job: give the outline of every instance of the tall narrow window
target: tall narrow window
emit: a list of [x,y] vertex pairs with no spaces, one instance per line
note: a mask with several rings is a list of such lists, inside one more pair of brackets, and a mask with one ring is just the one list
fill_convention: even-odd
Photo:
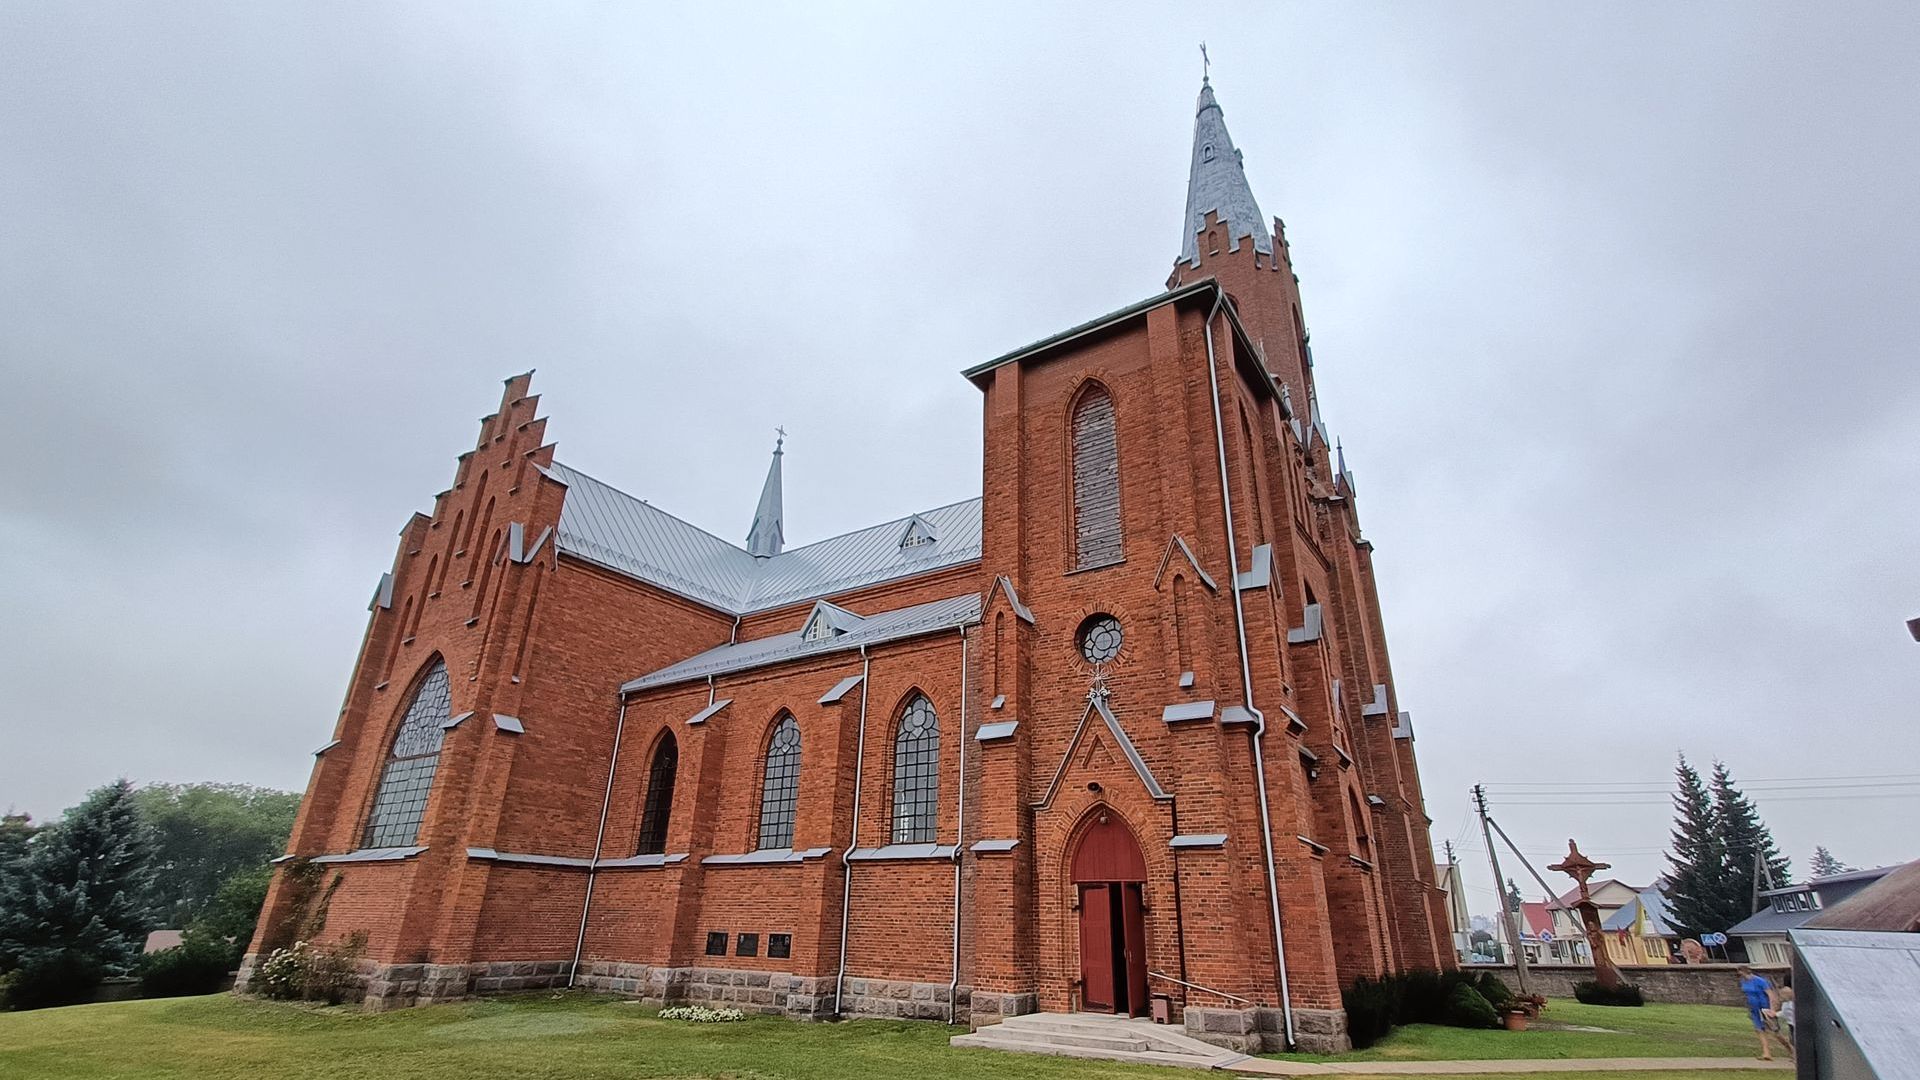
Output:
[[1172,587],[1173,614],[1176,660],[1182,674],[1194,671],[1191,657],[1190,630],[1188,624],[1190,600],[1187,594],[1186,580],[1184,575],[1175,574]]
[[362,845],[367,848],[412,846],[417,840],[444,735],[444,725],[451,715],[449,678],[444,662],[436,658],[417,683],[403,719],[396,734],[373,803]]
[[939,749],[939,727],[934,708],[925,696],[916,694],[907,704],[902,714],[895,745],[894,767],[893,828],[893,843],[931,843],[936,841]]
[[1088,384],[1074,404],[1071,419],[1074,568],[1082,569],[1117,563],[1122,557],[1120,494],[1115,416],[1112,400],[1106,390],[1097,384]]
[[796,721],[789,715],[783,717],[774,730],[766,754],[757,847],[764,849],[791,848],[793,840],[801,757],[801,733]]
[[661,737],[650,767],[641,823],[637,855],[664,854],[677,768],[677,742],[670,731]]

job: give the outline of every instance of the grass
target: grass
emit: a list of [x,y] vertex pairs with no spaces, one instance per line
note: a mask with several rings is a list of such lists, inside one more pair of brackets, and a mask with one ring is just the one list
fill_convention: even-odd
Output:
[[[695,1025],[657,1020],[652,1009],[601,997],[528,995],[369,1015],[351,1007],[327,1009],[245,1000],[224,996],[126,1002],[0,1015],[0,1077],[16,1080],[554,1080],[605,1080],[648,1077],[726,1080],[810,1080],[878,1078],[1049,1080],[1106,1077],[1176,1080],[1197,1075],[1189,1071],[952,1048],[946,1042],[955,1029],[923,1022],[862,1021],[828,1026],[761,1017],[735,1024]],[[1637,1072],[1564,1074],[1570,1080],[1777,1080],[1779,1073],[1711,1073]]]
[[[1267,1055],[1305,1061],[1628,1058],[1655,1057],[1755,1057],[1759,1047],[1744,1009],[1703,1005],[1650,1004],[1635,1008],[1596,1006],[1555,999],[1527,1032],[1466,1029],[1424,1024],[1402,1027],[1370,1048],[1333,1058],[1322,1055]],[[1609,1029],[1604,1031],[1562,1030],[1568,1025]]]

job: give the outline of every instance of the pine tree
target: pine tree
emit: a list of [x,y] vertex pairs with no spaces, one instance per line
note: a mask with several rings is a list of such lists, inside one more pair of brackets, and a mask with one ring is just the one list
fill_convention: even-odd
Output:
[[1816,846],[1816,848],[1810,861],[1809,875],[1814,878],[1828,877],[1847,872],[1852,868],[1838,860],[1824,845]]
[[132,784],[123,780],[93,792],[58,823],[41,831],[17,871],[0,884],[0,975],[6,976],[7,1006],[16,1008],[69,1003],[83,999],[103,975],[128,970],[137,959],[149,923],[146,900],[150,886],[149,841],[132,801]]
[[1699,773],[1681,754],[1676,769],[1677,790],[1673,798],[1677,818],[1671,835],[1672,850],[1667,859],[1671,867],[1665,891],[1675,929],[1684,936],[1692,937],[1724,927],[1723,912],[1715,901],[1725,872],[1725,851],[1719,835],[1718,821],[1711,798]]
[[1729,917],[1727,924],[1714,928],[1723,930],[1759,910],[1755,900],[1755,890],[1784,887],[1791,882],[1791,863],[1779,850],[1754,805],[1737,787],[1725,763],[1716,762],[1710,784],[1715,814],[1725,848],[1725,876],[1721,885],[1722,904]]
[[1507,883],[1507,898],[1509,909],[1515,913],[1523,911],[1523,896],[1511,876]]

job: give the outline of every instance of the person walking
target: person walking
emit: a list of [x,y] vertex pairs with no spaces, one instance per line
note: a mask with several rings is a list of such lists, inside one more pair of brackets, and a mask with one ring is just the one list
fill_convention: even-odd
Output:
[[1771,982],[1744,964],[1737,968],[1739,986],[1747,1006],[1750,1020],[1758,1037],[1760,1048],[1760,1060],[1773,1061],[1771,1037],[1781,1041],[1790,1057],[1794,1054],[1792,1044],[1774,1030],[1775,1011],[1778,1004],[1777,993]]

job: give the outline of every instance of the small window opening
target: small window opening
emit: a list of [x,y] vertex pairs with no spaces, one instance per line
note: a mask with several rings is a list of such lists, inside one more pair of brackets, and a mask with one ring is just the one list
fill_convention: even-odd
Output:
[[768,934],[766,955],[770,958],[788,958],[791,953],[791,935],[783,933]]
[[753,957],[758,956],[759,950],[759,935],[755,933],[740,933],[737,937],[736,956]]
[[710,931],[707,935],[705,954],[709,956],[726,956],[728,951],[729,935],[727,931]]

